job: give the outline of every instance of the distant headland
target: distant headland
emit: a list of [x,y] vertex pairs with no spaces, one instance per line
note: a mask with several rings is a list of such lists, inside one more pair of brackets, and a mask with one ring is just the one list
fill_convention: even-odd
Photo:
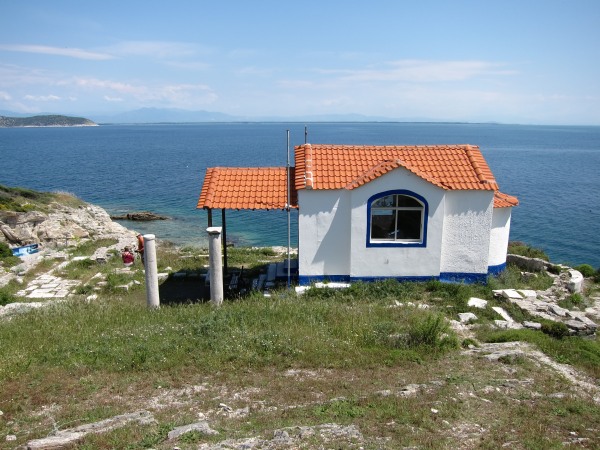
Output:
[[68,127],[91,126],[99,126],[94,122],[85,118],[60,115],[37,115],[39,116],[25,117],[16,117],[0,116],[0,127],[4,128],[13,127]]

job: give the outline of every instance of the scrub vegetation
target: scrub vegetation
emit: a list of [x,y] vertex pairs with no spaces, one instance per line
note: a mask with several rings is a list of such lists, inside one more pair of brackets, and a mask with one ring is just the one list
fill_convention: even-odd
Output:
[[47,211],[47,205],[53,202],[56,202],[70,206],[78,206],[86,204],[72,194],[64,192],[41,192],[23,188],[0,185],[0,211],[5,210],[5,211],[20,212],[39,211],[43,212]]
[[[557,361],[571,365],[597,384],[600,377],[600,340],[567,336],[548,325],[542,331],[494,329],[492,311],[468,308],[467,301],[473,295],[505,309],[516,320],[532,319],[523,311],[493,296],[492,290],[500,287],[546,289],[553,281],[548,277],[523,279],[515,267],[481,285],[446,284],[441,282],[401,283],[390,280],[372,283],[357,283],[346,289],[310,289],[299,297],[292,291],[274,289],[267,298],[256,291],[233,297],[218,308],[198,301],[147,310],[143,283],[125,292],[115,287],[132,279],[118,272],[118,257],[101,266],[86,259],[69,263],[61,273],[82,282],[71,300],[0,321],[0,438],[15,436],[14,447],[61,430],[140,410],[150,410],[155,421],[146,425],[134,424],[82,438],[76,448],[173,448],[175,443],[167,439],[169,430],[204,419],[219,435],[207,435],[193,430],[175,441],[179,448],[196,448],[200,445],[253,436],[273,437],[274,429],[335,423],[360,429],[361,439],[331,439],[326,448],[502,448],[559,448],[572,441],[577,447],[593,448],[600,439],[600,405],[589,396],[582,395],[557,373],[524,356],[489,361],[464,351],[491,342],[527,341]],[[208,258],[205,250],[164,246],[158,252],[159,271],[205,272]],[[265,262],[283,257],[270,250],[230,249],[231,266],[258,273]],[[447,321],[469,310],[479,316],[475,333],[468,337],[454,332]],[[89,282],[98,271],[107,275],[105,288],[97,292]],[[97,247],[85,244],[70,252],[74,255],[90,255]],[[323,444],[316,435],[301,444],[306,448],[320,448]],[[15,293],[10,285],[0,290],[0,300]],[[132,278],[144,282],[140,265]],[[93,291],[99,297],[92,301],[85,300]]]

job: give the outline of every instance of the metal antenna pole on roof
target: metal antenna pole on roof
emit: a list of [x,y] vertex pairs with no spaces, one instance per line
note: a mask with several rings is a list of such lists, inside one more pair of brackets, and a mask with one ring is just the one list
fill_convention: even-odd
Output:
[[287,130],[287,163],[286,170],[287,192],[286,208],[287,210],[287,236],[288,240],[287,257],[287,288],[289,289],[291,285],[291,226],[290,209],[291,197],[290,162],[290,130]]
[[308,136],[308,130],[306,125],[305,124],[305,128],[304,135],[305,137],[304,142],[306,145],[308,138],[307,140]]

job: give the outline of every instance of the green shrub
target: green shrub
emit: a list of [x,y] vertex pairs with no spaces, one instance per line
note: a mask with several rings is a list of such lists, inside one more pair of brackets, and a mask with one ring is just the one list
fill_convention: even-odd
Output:
[[573,293],[567,297],[558,301],[558,305],[563,308],[568,309],[573,309],[574,307],[581,308],[585,305],[584,299],[582,295],[578,293]]
[[539,258],[549,262],[549,258],[543,250],[536,248],[530,246],[522,242],[515,241],[509,243],[508,248],[508,253],[513,254],[519,255],[532,258]]
[[6,267],[11,267],[16,265],[21,262],[20,258],[13,256],[12,251],[6,243],[0,242],[0,262]]
[[410,324],[406,338],[408,347],[414,347],[425,346],[435,350],[442,350],[450,348],[455,348],[459,345],[455,337],[448,334],[449,330],[449,324],[441,314],[433,314],[429,314],[416,316]]
[[16,299],[10,290],[8,290],[5,286],[4,288],[0,288],[0,305],[3,306],[16,301]]
[[12,252],[8,245],[6,243],[2,242],[0,242],[0,258],[4,258],[7,257],[12,256]]
[[479,343],[475,340],[471,338],[465,338],[461,343],[461,347],[466,349],[467,348],[471,347],[469,346],[480,347]]
[[585,278],[589,278],[594,276],[596,272],[591,265],[587,264],[582,264],[574,268],[576,270],[580,272]]
[[93,293],[93,286],[89,285],[90,284],[86,284],[84,285],[80,285],[75,288],[74,293],[78,295],[88,295],[92,293]]
[[560,322],[553,322],[547,321],[542,324],[541,331],[544,333],[557,339],[561,339],[569,335],[569,329],[564,323]]

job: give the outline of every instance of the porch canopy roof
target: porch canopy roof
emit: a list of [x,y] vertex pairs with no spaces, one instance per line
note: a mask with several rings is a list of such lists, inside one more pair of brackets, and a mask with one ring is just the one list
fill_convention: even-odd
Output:
[[[215,167],[207,169],[197,208],[202,209],[266,210],[277,209],[285,210],[288,206],[288,196],[287,167],[251,167],[247,168],[233,167]],[[290,208],[298,208],[297,193],[294,185],[295,169],[290,167]]]

